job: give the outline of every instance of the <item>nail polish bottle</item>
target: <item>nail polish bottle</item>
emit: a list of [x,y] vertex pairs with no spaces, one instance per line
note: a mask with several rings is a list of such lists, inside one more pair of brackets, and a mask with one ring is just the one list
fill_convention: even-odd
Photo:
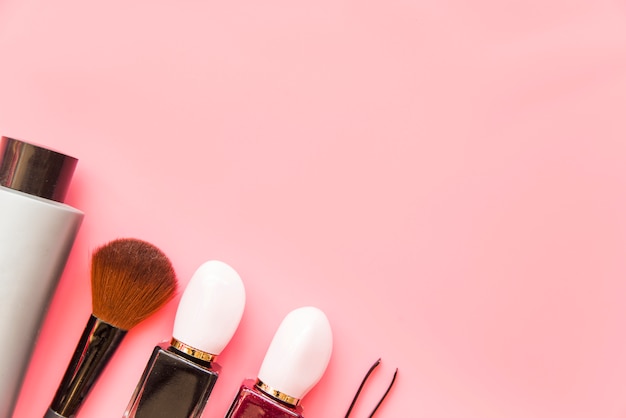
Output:
[[152,418],[157,417],[180,418],[195,418],[200,417],[219,375],[221,368],[215,361],[216,356],[221,353],[236,331],[244,310],[245,300],[245,291],[243,283],[235,270],[223,262],[214,260],[205,263],[196,271],[187,285],[179,304],[176,315],[171,343],[156,346],[123,416],[127,418]]
[[20,388],[46,312],[63,271],[83,218],[82,212],[63,203],[77,162],[75,158],[26,142],[2,136],[0,140],[0,335],[11,349],[11,355],[0,356],[0,418],[11,418]]
[[332,331],[326,315],[320,310],[314,307],[304,307],[291,311],[282,321],[269,347],[256,379],[245,380],[242,385],[225,418],[303,418],[303,410],[299,402],[321,378],[329,362],[332,349]]

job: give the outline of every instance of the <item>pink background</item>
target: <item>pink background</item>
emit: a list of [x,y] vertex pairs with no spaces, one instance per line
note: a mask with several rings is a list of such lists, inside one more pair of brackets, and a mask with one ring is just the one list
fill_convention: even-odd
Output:
[[[219,360],[224,370],[203,417],[223,417],[243,377],[254,377],[277,324],[290,309],[313,304],[326,311],[334,328],[335,346],[327,374],[303,402],[308,417],[342,417],[363,373],[378,356],[384,359],[353,416],[364,418],[398,366],[398,383],[378,417],[626,418],[626,116],[626,3],[617,0],[425,1],[153,1],[0,0],[0,133],[59,149],[80,159],[68,201],[87,215],[48,315],[14,416],[39,418],[51,400],[91,309],[88,269],[90,250],[116,237],[138,237],[156,244],[170,256],[183,286],[202,261],[219,258],[238,269],[246,285],[249,300],[240,328]],[[81,411],[83,417],[121,417],[154,345],[170,337],[177,300],[130,332]]]

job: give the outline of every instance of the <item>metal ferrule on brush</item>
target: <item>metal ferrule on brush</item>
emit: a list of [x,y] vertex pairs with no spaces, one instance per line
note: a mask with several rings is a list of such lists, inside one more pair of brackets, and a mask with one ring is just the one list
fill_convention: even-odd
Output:
[[44,418],[54,418],[61,417],[70,418],[74,417],[102,371],[128,331],[113,326],[91,315],[55,396],[48,412]]

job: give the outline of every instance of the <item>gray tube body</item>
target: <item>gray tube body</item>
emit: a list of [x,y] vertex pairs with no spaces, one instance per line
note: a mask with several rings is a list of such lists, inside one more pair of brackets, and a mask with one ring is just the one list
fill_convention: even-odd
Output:
[[[0,418],[11,418],[15,404],[38,334],[51,299],[68,257],[83,218],[82,212],[53,199],[64,196],[64,191],[53,185],[51,195],[41,197],[30,193],[38,193],[34,188],[38,176],[43,176],[43,181],[54,181],[59,177],[52,171],[48,170],[48,158],[40,158],[48,150],[3,137],[0,146],[0,333],[11,348],[11,353],[0,357]],[[29,182],[19,182],[20,178],[30,178]],[[60,188],[67,186],[59,183]]]

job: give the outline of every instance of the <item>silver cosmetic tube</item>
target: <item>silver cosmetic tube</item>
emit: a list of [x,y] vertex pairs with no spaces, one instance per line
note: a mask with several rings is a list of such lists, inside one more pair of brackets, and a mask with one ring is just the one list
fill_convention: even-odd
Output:
[[11,418],[15,405],[39,331],[83,218],[83,213],[63,203],[77,160],[66,155],[12,138],[3,137],[0,141],[0,334],[11,349],[10,355],[0,356],[0,418]]

